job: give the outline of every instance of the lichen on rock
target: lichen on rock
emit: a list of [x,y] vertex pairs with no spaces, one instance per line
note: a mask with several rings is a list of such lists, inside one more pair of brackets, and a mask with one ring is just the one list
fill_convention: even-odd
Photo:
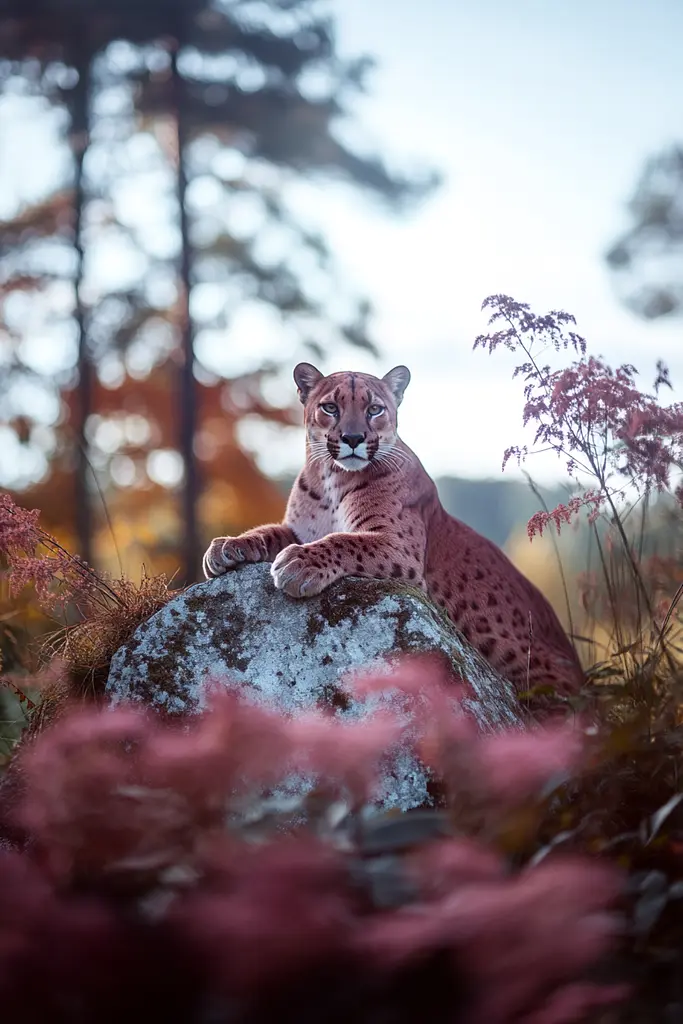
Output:
[[[390,670],[392,660],[403,654],[426,653],[439,657],[455,681],[467,681],[467,693],[461,703],[484,731],[522,723],[522,712],[512,689],[463,638],[440,610],[419,590],[394,581],[345,578],[317,597],[295,601],[274,588],[267,565],[246,565],[219,578],[187,589],[139,627],[129,642],[117,652],[111,664],[106,692],[114,704],[122,700],[142,701],[172,714],[203,709],[208,681],[222,681],[247,693],[249,698],[291,714],[316,707],[332,708],[337,715],[354,717],[367,713],[367,703],[356,701],[342,685],[343,678],[367,669]],[[401,784],[394,771],[386,801],[396,806],[414,806],[426,797],[426,780],[415,764],[400,767]]]

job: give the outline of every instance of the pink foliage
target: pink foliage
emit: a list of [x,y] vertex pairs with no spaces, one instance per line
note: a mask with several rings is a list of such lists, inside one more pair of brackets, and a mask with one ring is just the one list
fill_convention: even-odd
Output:
[[586,1010],[616,997],[616,990],[607,995],[601,986],[581,984],[581,1004],[575,985],[576,978],[608,948],[615,934],[615,919],[603,911],[618,895],[613,873],[609,868],[568,859],[549,862],[511,877],[501,862],[496,866],[473,846],[465,851],[461,841],[444,844],[452,847],[452,864],[447,866],[440,887],[434,858],[424,858],[420,864],[431,896],[419,909],[408,908],[371,925],[367,940],[373,948],[384,948],[392,963],[429,945],[451,947],[478,997],[469,1020],[474,1024],[507,1024],[515,1022],[578,1020],[577,1005]]
[[[660,405],[659,389],[663,386],[671,387],[667,366],[658,361],[653,394],[640,390],[635,381],[637,370],[629,363],[613,369],[599,357],[588,354],[585,340],[569,328],[576,322],[570,314],[556,311],[540,316],[533,314],[527,305],[502,294],[487,297],[482,307],[492,310],[488,323],[499,328],[474,340],[474,348],[482,347],[491,353],[501,346],[524,357],[513,373],[525,378],[523,423],[535,425],[532,448],[512,446],[504,454],[503,468],[512,456],[520,462],[534,452],[551,450],[566,461],[568,474],[577,480],[581,475],[594,478],[599,486],[547,513],[537,513],[528,525],[530,539],[552,522],[558,532],[582,507],[589,507],[592,521],[599,515],[602,504],[620,493],[626,483],[643,493],[670,488],[672,471],[683,466],[683,403]],[[540,361],[547,350],[573,350],[580,357],[566,368],[554,370]],[[680,487],[674,493],[681,500]]]
[[17,595],[25,586],[34,585],[39,600],[44,602],[49,597],[51,588],[58,574],[64,570],[65,566],[63,559],[51,557],[37,557],[31,556],[14,560],[9,578],[11,595]]
[[559,535],[563,523],[569,525],[573,517],[583,508],[590,508],[588,519],[589,523],[595,522],[599,516],[601,508],[605,501],[605,495],[594,491],[590,491],[581,496],[576,496],[569,499],[566,504],[562,503],[549,512],[541,511],[534,514],[527,524],[527,532],[530,540],[537,534],[541,537],[545,529],[550,525],[554,526]]
[[52,611],[70,601],[80,604],[101,603],[102,595],[118,604],[120,600],[104,579],[79,558],[65,550],[53,537],[38,525],[39,511],[25,509],[15,503],[9,494],[0,491],[0,554],[8,564],[8,577],[11,594],[16,594],[26,586],[34,585],[40,605]]
[[423,762],[444,779],[454,795],[464,792],[477,794],[489,804],[511,807],[537,796],[549,780],[561,775],[569,777],[580,770],[584,753],[584,737],[579,724],[550,722],[542,729],[521,732],[513,730],[481,736],[471,718],[460,709],[457,693],[439,665],[424,657],[413,657],[404,660],[389,682],[385,676],[360,677],[349,684],[355,695],[383,692],[389,685],[395,689],[394,707],[409,716],[416,748]]
[[48,731],[25,757],[24,770],[29,790],[22,812],[22,824],[31,833],[50,873],[56,878],[72,875],[89,877],[105,870],[137,879],[137,871],[158,873],[172,866],[193,864],[207,833],[220,832],[231,800],[247,797],[281,781],[291,771],[310,771],[337,785],[346,780],[355,790],[361,778],[365,796],[372,783],[373,772],[387,747],[398,734],[398,724],[382,714],[352,725],[315,713],[289,720],[273,712],[238,700],[233,692],[215,692],[211,712],[194,719],[191,728],[171,727],[150,713],[130,707],[102,713],[90,710],[71,713],[66,720]]
[[[371,695],[390,688],[392,698],[364,721],[345,722],[320,713],[293,720],[251,705],[229,693],[215,694],[211,710],[178,725],[133,708],[69,713],[28,747],[22,758],[23,795],[18,816],[32,838],[22,853],[0,854],[0,1004],[7,1019],[49,1024],[134,1019],[255,1023],[288,1019],[429,1024],[453,1019],[475,1024],[568,1024],[624,993],[584,981],[584,972],[612,948],[616,926],[610,910],[618,895],[619,878],[611,868],[550,854],[541,865],[512,872],[503,855],[476,835],[415,841],[403,855],[373,859],[356,846],[354,825],[341,842],[307,824],[270,827],[254,837],[245,831],[240,815],[292,772],[313,772],[330,802],[349,789],[371,801],[379,762],[400,738],[433,755],[450,791],[503,810],[528,797],[560,772],[580,769],[581,733],[561,729],[480,737],[430,663],[415,659],[388,676],[358,680],[353,688]],[[369,880],[380,868],[401,879],[404,896],[392,910],[375,903]]]
[[39,510],[26,510],[17,505],[7,492],[0,492],[0,554],[7,556],[15,555],[21,553],[32,555],[40,542],[40,537],[38,525]]
[[532,732],[510,732],[479,738],[475,746],[483,784],[502,804],[509,806],[539,795],[540,791],[550,782],[576,774],[584,759],[584,737],[575,723],[549,724],[542,729],[536,729]]

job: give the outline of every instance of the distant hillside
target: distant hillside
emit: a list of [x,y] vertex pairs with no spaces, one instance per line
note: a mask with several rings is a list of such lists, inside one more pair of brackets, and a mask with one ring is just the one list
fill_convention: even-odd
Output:
[[[503,548],[515,528],[525,524],[539,508],[539,501],[526,483],[512,480],[477,480],[453,477],[440,477],[436,483],[442,503],[449,513],[460,519]],[[567,490],[561,487],[551,488],[538,488],[549,508],[554,508],[567,497]],[[294,478],[290,476],[276,481],[285,494],[289,494]]]
[[[511,480],[481,480],[452,477],[441,477],[435,481],[443,505],[450,514],[460,519],[503,548],[513,530],[528,521],[542,506],[526,482]],[[548,509],[554,509],[558,504],[567,500],[567,488],[559,486],[552,488],[538,487]]]

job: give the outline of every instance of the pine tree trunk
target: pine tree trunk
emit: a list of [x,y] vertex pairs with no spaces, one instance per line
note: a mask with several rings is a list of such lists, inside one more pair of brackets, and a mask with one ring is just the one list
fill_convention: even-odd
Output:
[[92,511],[88,487],[88,476],[89,462],[86,430],[88,418],[92,411],[92,368],[89,350],[85,310],[82,299],[82,285],[84,268],[83,223],[85,195],[83,177],[83,164],[89,141],[90,62],[87,53],[83,50],[77,66],[78,80],[71,97],[71,142],[74,160],[74,248],[76,256],[76,265],[74,279],[74,319],[76,324],[78,351],[77,362],[78,376],[75,431],[76,455],[75,475],[76,529],[79,555],[87,562],[92,562]]
[[197,419],[197,397],[194,373],[194,330],[189,308],[191,288],[191,252],[186,201],[187,180],[185,166],[187,135],[187,123],[184,82],[178,68],[177,59],[183,36],[179,30],[177,44],[172,53],[172,84],[177,143],[177,189],[181,243],[179,272],[181,285],[181,351],[179,393],[180,402],[179,417],[179,446],[184,466],[184,481],[182,498],[183,548],[182,582],[188,584],[196,581],[199,573],[199,544],[197,514],[199,483],[194,447]]

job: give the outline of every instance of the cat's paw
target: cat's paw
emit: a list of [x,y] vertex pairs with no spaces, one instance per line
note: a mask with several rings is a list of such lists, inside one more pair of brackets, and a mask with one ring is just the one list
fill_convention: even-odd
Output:
[[279,553],[272,564],[270,572],[276,587],[293,598],[311,597],[317,595],[333,581],[333,574],[322,566],[320,560],[312,550],[305,545],[291,544]]
[[221,537],[213,539],[203,558],[203,571],[207,580],[221,575],[243,563],[256,563],[268,561],[268,550],[265,540],[256,535],[237,537]]

